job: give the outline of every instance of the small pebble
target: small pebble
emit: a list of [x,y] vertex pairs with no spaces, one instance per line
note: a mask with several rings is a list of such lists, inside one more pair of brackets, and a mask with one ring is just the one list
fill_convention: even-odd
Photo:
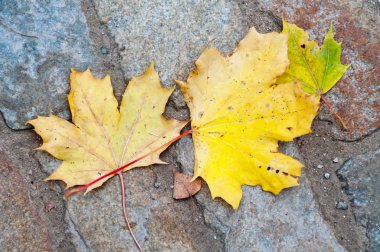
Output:
[[343,201],[340,201],[336,203],[336,208],[342,210],[346,210],[348,209],[348,205],[347,203]]
[[108,54],[109,52],[109,50],[105,47],[101,47],[100,50],[102,54]]
[[158,182],[156,182],[155,184],[154,182],[154,187],[157,188],[158,188],[162,185]]
[[323,165],[317,165],[317,168],[322,169],[323,167]]
[[339,161],[339,160],[336,156],[333,160],[334,163],[338,163]]
[[325,173],[324,176],[325,179],[329,179],[330,177],[330,173]]
[[173,189],[174,187],[174,185],[170,185],[170,188]]

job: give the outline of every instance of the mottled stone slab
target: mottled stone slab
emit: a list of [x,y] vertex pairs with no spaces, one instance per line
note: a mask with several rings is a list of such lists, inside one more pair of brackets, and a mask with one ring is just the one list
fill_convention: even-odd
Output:
[[13,165],[3,150],[4,146],[0,145],[0,212],[0,227],[1,231],[0,238],[0,247],[2,251],[46,251],[51,249],[51,245],[48,238],[46,230],[38,214],[33,205],[29,202],[28,191],[18,168]]
[[351,206],[353,209],[356,219],[361,225],[367,229],[367,235],[369,239],[369,244],[368,251],[380,251],[380,171],[380,149],[372,151],[368,152],[361,155],[355,156],[345,162],[337,172],[338,177],[344,182],[343,190],[349,197]]
[[340,126],[323,104],[320,116],[323,119],[334,121],[334,125],[331,129],[336,138],[350,140],[356,139],[371,133],[379,124],[379,106],[380,44],[378,28],[380,24],[380,5],[378,1],[360,1],[336,0],[317,1],[282,0],[278,1],[254,1],[254,7],[264,11],[268,11],[280,17],[284,17],[289,22],[294,23],[308,31],[312,39],[317,39],[321,43],[329,27],[330,22],[333,22],[335,28],[336,40],[342,42],[342,63],[347,64],[352,64],[342,79],[326,96],[328,100],[346,122],[349,129],[347,132],[342,131]]
[[67,226],[64,220],[65,207],[59,185],[47,183],[43,181],[46,175],[39,168],[38,162],[33,157],[33,153],[32,148],[38,144],[38,140],[34,133],[30,131],[15,132],[8,129],[0,117],[0,251],[72,251],[74,247],[71,242],[70,236],[66,231]]
[[[88,34],[85,17],[81,10],[80,2],[74,0],[52,1],[1,1],[0,8],[0,19],[3,25],[0,25],[1,38],[0,43],[0,110],[3,114],[9,126],[15,129],[25,128],[26,121],[39,115],[48,115],[52,113],[69,118],[66,99],[69,87],[68,82],[70,67],[83,70],[90,66],[94,67],[97,63]],[[14,31],[28,35],[36,37],[24,36],[19,34]]]
[[174,79],[186,79],[189,72],[194,66],[194,62],[207,46],[215,46],[224,53],[229,53],[235,46],[237,42],[243,38],[248,28],[237,4],[229,1],[184,1],[171,1],[147,0],[143,1],[95,0],[94,2],[100,19],[106,23],[120,50],[122,60],[121,64],[126,78],[138,75],[145,71],[151,62],[154,61],[162,82],[166,86],[172,86]]

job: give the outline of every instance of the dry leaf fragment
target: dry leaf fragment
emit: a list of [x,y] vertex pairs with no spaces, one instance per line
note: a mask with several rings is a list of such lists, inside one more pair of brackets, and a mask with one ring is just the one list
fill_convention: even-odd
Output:
[[[28,122],[34,126],[35,130],[43,139],[43,145],[37,150],[45,150],[57,158],[63,160],[62,165],[50,175],[46,180],[61,180],[66,183],[67,188],[78,185],[84,185],[136,158],[164,144],[170,139],[177,136],[182,128],[186,123],[174,120],[168,120],[162,116],[167,100],[175,88],[167,89],[161,86],[158,75],[152,64],[143,75],[132,78],[125,92],[119,110],[117,101],[114,96],[109,74],[102,79],[95,78],[90,71],[80,72],[73,70],[70,76],[71,91],[68,97],[73,123],[67,121],[53,115],[48,117],[39,117]],[[163,163],[159,158],[160,152],[155,152],[136,164],[130,166],[125,170],[157,163]],[[87,192],[101,185],[111,177],[107,177],[88,188]]]
[[196,194],[201,188],[201,181],[200,179],[196,179],[192,182],[192,177],[176,171],[174,174],[174,181],[173,198],[176,199],[183,199],[188,198]]
[[276,86],[276,78],[283,74],[289,62],[287,56],[287,35],[275,33],[259,34],[252,27],[248,34],[239,44],[232,55],[224,58],[216,49],[206,49],[196,63],[196,68],[189,76],[187,83],[178,82],[190,109],[195,155],[194,178],[201,177],[208,183],[213,198],[221,197],[236,209],[242,196],[241,185],[261,185],[263,190],[278,194],[282,189],[298,185],[297,179],[300,175],[302,164],[293,158],[278,152],[278,141],[292,141],[294,138],[311,132],[311,123],[317,112],[319,101],[315,95],[308,95],[299,88],[297,83],[291,82]]

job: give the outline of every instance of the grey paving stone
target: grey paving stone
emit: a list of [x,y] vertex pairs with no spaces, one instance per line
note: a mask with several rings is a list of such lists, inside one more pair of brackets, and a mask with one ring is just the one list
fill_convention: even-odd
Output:
[[380,172],[380,149],[372,151],[368,152],[361,155],[355,156],[345,162],[337,172],[337,174],[344,183],[343,189],[350,199],[350,203],[355,215],[357,221],[367,229],[367,235],[369,239],[369,244],[368,251],[380,251]]
[[[73,0],[51,1],[24,1],[2,0],[0,4],[0,20],[5,25],[0,25],[1,38],[0,43],[0,89],[0,110],[3,114],[9,126],[15,129],[25,128],[26,121],[39,115],[48,115],[52,113],[69,118],[66,99],[69,87],[68,80],[70,68],[85,70],[89,66],[95,66],[97,62],[88,34],[85,17],[81,10],[80,2]],[[29,37],[18,34],[10,29],[26,34],[37,37]]]
[[149,66],[150,62],[154,61],[162,82],[166,86],[171,86],[174,79],[185,79],[200,54],[208,45],[215,46],[224,53],[228,53],[233,50],[236,44],[247,32],[248,26],[236,3],[229,1],[218,1],[214,0],[208,1],[163,1],[157,0],[151,1],[147,0],[138,2],[117,0],[95,0],[94,2],[100,19],[107,25],[119,48],[122,60],[121,64],[126,78],[141,74]]

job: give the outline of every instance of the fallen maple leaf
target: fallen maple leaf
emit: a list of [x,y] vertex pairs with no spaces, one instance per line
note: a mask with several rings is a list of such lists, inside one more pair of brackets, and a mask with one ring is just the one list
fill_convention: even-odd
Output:
[[237,209],[242,196],[241,185],[261,185],[263,190],[278,194],[282,189],[298,185],[298,178],[302,164],[295,159],[278,152],[278,141],[290,141],[299,136],[311,132],[310,126],[318,110],[319,100],[315,95],[309,95],[302,91],[295,82],[278,85],[275,84],[277,77],[283,74],[288,64],[287,51],[287,35],[278,33],[258,34],[255,29],[251,28],[248,34],[240,43],[232,55],[224,58],[216,49],[206,49],[196,63],[196,68],[189,76],[187,83],[178,81],[191,112],[191,121],[195,152],[194,178],[201,177],[208,183],[213,198],[220,197]]
[[[71,91],[68,97],[73,124],[54,115],[47,117],[39,117],[28,122],[43,139],[43,145],[36,149],[47,151],[55,157],[64,161],[46,180],[61,180],[65,182],[68,188],[78,185],[84,185],[149,151],[161,146],[173,137],[177,136],[186,122],[165,119],[162,115],[168,98],[174,89],[166,89],[161,86],[158,75],[152,64],[145,74],[134,78],[130,81],[123,97],[119,112],[117,100],[114,96],[109,74],[101,80],[93,77],[90,71],[80,72],[73,70],[70,76]],[[159,158],[160,152],[155,152],[137,164],[130,166],[125,170],[140,166],[145,166],[156,163],[163,163]],[[87,188],[87,192],[102,185],[110,177],[107,177]]]
[[[175,88],[167,89],[162,87],[157,73],[152,64],[144,74],[133,78],[129,83],[125,92],[119,110],[117,101],[114,96],[109,74],[102,79],[95,78],[90,71],[80,72],[73,70],[70,76],[71,89],[68,99],[73,123],[52,115],[48,117],[39,117],[28,122],[43,139],[43,145],[36,149],[46,151],[57,158],[63,160],[61,166],[52,173],[46,180],[63,180],[68,188],[78,185],[85,185],[94,180],[99,179],[86,188],[87,192],[101,185],[113,175],[104,177],[104,175],[143,154],[149,154],[137,164],[129,165],[124,171],[137,167],[145,166],[156,163],[164,163],[159,158],[162,147],[168,140],[177,136],[182,128],[186,123],[175,120],[168,120],[162,116],[167,100]],[[121,173],[119,173],[123,190],[124,186]],[[125,211],[124,189],[123,194],[123,206]],[[128,227],[129,223],[124,211]]]
[[188,198],[198,193],[201,188],[201,183],[200,179],[196,179],[192,182],[192,177],[176,171],[175,173],[174,171],[174,181],[173,198],[176,199],[183,199]]
[[283,29],[282,33],[288,35],[288,55],[290,62],[290,64],[283,75],[278,79],[277,83],[285,83],[294,80],[300,81],[302,90],[310,94],[315,94],[319,95],[341,123],[344,128],[346,128],[345,124],[338,114],[332,110],[330,104],[320,95],[324,94],[330,90],[344,74],[351,65],[344,65],[340,63],[341,51],[341,43],[337,43],[334,39],[333,28],[332,22],[324,40],[323,44],[320,48],[314,40],[310,40],[307,32],[295,25],[287,22],[283,19]]

